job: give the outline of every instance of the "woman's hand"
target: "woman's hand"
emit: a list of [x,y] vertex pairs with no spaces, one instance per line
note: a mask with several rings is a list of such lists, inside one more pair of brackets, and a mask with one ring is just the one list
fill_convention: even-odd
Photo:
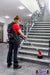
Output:
[[27,36],[25,36],[25,39],[27,39]]
[[27,39],[27,36],[24,35],[21,30],[18,30],[19,34],[25,38]]

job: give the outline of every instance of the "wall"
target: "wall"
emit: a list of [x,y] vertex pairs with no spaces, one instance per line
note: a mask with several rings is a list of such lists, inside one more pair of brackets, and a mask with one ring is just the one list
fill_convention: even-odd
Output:
[[49,0],[43,0],[45,1],[41,0],[45,3],[44,15],[42,15],[42,21],[45,22],[50,22],[50,16],[49,5]]
[[36,0],[20,0],[23,5],[25,5],[25,7],[27,7],[33,14],[36,10],[40,11],[39,5],[38,4]]
[[0,23],[3,23],[3,42],[5,42],[7,37],[6,34],[7,36],[6,29],[7,28],[6,25],[5,19],[4,19],[0,17]]
[[7,29],[8,23],[9,23],[13,20],[9,19],[5,19],[0,17],[0,23],[3,23],[3,42],[6,42],[7,38]]

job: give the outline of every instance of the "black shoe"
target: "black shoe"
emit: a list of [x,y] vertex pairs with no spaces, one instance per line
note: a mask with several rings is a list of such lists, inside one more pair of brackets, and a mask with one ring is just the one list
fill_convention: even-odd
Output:
[[19,65],[14,67],[12,68],[14,69],[19,69],[23,67]]
[[12,64],[7,64],[7,68],[10,68]]

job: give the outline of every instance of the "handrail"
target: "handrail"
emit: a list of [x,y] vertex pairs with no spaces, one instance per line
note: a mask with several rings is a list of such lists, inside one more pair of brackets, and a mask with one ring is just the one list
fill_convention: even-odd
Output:
[[[33,13],[31,17],[23,26],[23,32],[27,37],[29,33],[29,32],[34,25],[36,21],[40,21],[42,16],[44,13],[44,11],[45,7],[41,8],[41,11],[40,12],[37,10]],[[24,41],[23,39],[20,45],[20,48],[18,49],[20,49],[24,42]]]
[[[40,0],[36,0],[38,3],[41,10],[43,8],[41,4],[40,5]],[[43,0],[41,0],[41,1],[42,1]]]

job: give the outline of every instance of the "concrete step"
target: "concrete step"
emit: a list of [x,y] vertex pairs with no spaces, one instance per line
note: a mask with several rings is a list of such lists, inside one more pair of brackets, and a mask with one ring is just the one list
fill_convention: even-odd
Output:
[[36,25],[38,26],[33,26],[33,28],[50,28],[50,26],[40,26]]
[[[34,52],[34,51],[38,52],[38,49],[21,49],[17,51],[23,50],[26,51],[29,51]],[[40,51],[45,54],[46,53],[47,55],[49,50],[43,50],[41,49]]]
[[50,30],[50,28],[33,28],[30,30]]
[[34,56],[26,55],[22,54],[24,55],[19,54],[18,57],[18,59],[30,62],[31,62],[35,63],[33,62],[37,63],[41,64],[40,63],[48,65],[49,63],[49,59],[44,59],[46,58],[40,59],[38,59],[38,58]]
[[50,25],[50,23],[38,22],[39,23],[35,23],[35,25],[39,25],[37,24],[42,25]]
[[32,42],[38,42],[42,43],[40,42],[45,43],[49,43],[49,39],[43,39],[39,38],[41,39],[37,38],[28,38],[27,41]]
[[30,35],[37,36],[45,36],[50,37],[50,33],[40,33],[42,34],[38,33],[33,33],[29,32],[28,35],[29,37],[29,35],[32,36]]
[[35,27],[37,26],[38,28],[38,26],[43,27],[50,27],[50,24],[36,24],[32,27],[36,26]]
[[35,22],[35,24],[50,24],[50,22]]
[[50,36],[50,33],[31,33],[30,31],[29,35],[37,35],[46,36]]
[[45,47],[49,47],[49,43],[45,43],[41,42],[42,43],[36,42],[24,42],[23,44],[27,46],[36,46]]
[[31,28],[30,32],[37,33],[50,33],[50,30],[32,30]]
[[35,26],[39,25],[42,26],[50,26],[50,24],[41,24],[43,23],[39,24],[40,23],[36,24],[35,22]]
[[[41,64],[39,63],[49,64],[48,51],[49,53],[49,47],[50,33],[50,23],[46,22],[36,22],[35,24],[30,31],[28,37],[27,41],[26,39],[25,41],[21,47],[21,50],[19,50],[18,57],[20,60],[31,61],[31,62],[35,62]],[[43,59],[38,59],[37,57],[39,49],[42,53],[43,57]]]
[[50,36],[46,36],[38,35],[40,36],[36,35],[28,35],[28,38],[37,38],[41,39],[39,38],[44,39],[50,39]]
[[[30,51],[32,50],[28,51],[30,50],[26,50],[22,49],[24,50],[19,50],[20,55],[21,54],[25,54],[28,55],[26,54],[36,56],[38,55],[38,51],[37,50],[33,51],[34,50]],[[42,54],[43,56],[48,58],[48,53],[46,52],[44,53],[43,51]]]
[[20,48],[23,49],[34,49],[43,50],[47,51],[45,50],[49,50],[49,47],[45,48],[47,47],[43,47],[33,46],[26,46],[24,45]]

